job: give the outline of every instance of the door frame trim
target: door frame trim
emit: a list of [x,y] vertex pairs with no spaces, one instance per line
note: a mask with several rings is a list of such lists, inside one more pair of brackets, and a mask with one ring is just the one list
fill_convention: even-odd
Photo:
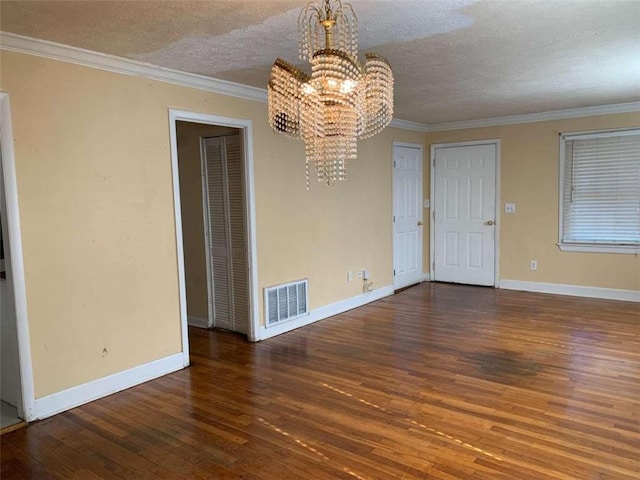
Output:
[[253,144],[253,129],[251,120],[234,118],[174,109],[169,109],[170,144],[172,163],[172,175],[174,198],[174,207],[179,283],[180,311],[182,331],[183,353],[187,366],[189,361],[187,312],[186,303],[186,283],[184,263],[184,249],[183,245],[177,143],[176,121],[180,121],[230,127],[242,130],[245,167],[245,190],[246,206],[248,260],[249,268],[248,276],[249,282],[249,310],[250,314],[247,337],[249,341],[254,342],[258,341],[259,310],[257,259],[256,225]]
[[500,241],[501,211],[500,207],[501,203],[501,139],[484,139],[482,140],[431,144],[430,151],[430,210],[429,218],[430,236],[429,240],[430,244],[429,249],[429,275],[432,282],[435,278],[434,266],[435,260],[435,224],[434,220],[435,194],[435,149],[442,148],[461,147],[481,145],[494,145],[496,154],[495,175],[495,202],[494,255],[494,288],[500,288],[499,284],[500,274],[499,270],[500,260]]
[[[395,201],[395,169],[393,164],[394,158],[395,147],[403,147],[416,149],[420,151],[421,161],[421,181],[419,182],[420,212],[421,221],[424,221],[424,175],[425,171],[424,164],[424,145],[417,143],[412,143],[392,141],[392,160],[391,164],[392,176],[391,174],[392,182],[392,268],[395,269],[395,255],[396,249],[395,240],[395,224],[393,220]],[[418,250],[420,257],[421,281],[424,281],[424,226],[422,232],[421,244]],[[405,288],[396,286],[396,276],[392,273],[392,284],[394,289]]]
[[27,423],[36,419],[35,395],[30,340],[25,275],[21,231],[14,146],[9,95],[4,92],[0,92],[0,139],[6,140],[1,142],[2,169],[4,180],[3,188],[6,202],[6,206],[9,253],[9,257],[12,281],[18,343],[22,405],[17,407],[20,414],[20,407]]

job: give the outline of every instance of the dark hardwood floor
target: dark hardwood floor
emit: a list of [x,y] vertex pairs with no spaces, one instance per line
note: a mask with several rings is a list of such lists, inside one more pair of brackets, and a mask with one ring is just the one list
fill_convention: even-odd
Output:
[[640,478],[640,304],[425,283],[369,305],[258,344],[250,344],[235,334],[190,329],[192,367],[75,409],[2,436],[2,479],[26,478],[47,479],[204,479],[485,479],[534,480],[569,479],[627,480]]

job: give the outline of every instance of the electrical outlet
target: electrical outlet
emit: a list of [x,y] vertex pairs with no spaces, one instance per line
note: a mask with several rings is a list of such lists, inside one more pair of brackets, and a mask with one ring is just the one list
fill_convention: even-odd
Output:
[[362,269],[358,269],[357,272],[357,277],[358,279],[362,279],[363,277],[363,271]]
[[353,280],[353,273],[352,271],[348,271],[347,274],[347,281],[350,282]]
[[530,270],[532,271],[536,271],[538,266],[538,264],[536,260],[531,260],[530,265]]

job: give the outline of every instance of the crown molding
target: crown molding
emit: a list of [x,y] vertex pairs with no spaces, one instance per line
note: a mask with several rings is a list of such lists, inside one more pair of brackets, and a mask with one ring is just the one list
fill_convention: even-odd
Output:
[[470,120],[447,122],[427,124],[397,119],[393,119],[389,126],[409,130],[423,132],[432,132],[511,125],[532,123],[546,121],[621,113],[625,113],[640,112],[640,101],[634,102],[559,110],[527,114],[516,115]]
[[[132,76],[138,76],[164,82],[263,103],[267,103],[267,90],[263,89],[162,67],[125,58],[84,49],[53,42],[0,31],[0,49],[33,55]],[[396,119],[392,119],[391,127],[426,132],[428,127],[424,124]]]
[[[57,43],[0,31],[0,49],[33,55],[132,76],[138,76],[159,81],[202,90],[210,92],[263,103],[267,103],[267,91],[263,89],[166,68],[146,63]],[[390,123],[390,127],[420,132],[432,132],[509,125],[620,113],[640,112],[640,102],[635,102],[517,115],[471,120],[427,124],[394,118]]]
[[559,110],[536,113],[506,116],[473,120],[448,122],[429,124],[427,131],[431,132],[453,130],[477,128],[532,123],[546,121],[621,113],[640,112],[640,102],[631,102],[627,103]]
[[420,132],[426,132],[430,131],[430,126],[427,124],[415,122],[393,118],[389,125],[390,127]]
[[248,100],[267,103],[267,90],[195,74],[183,72],[133,60],[52,42],[0,31],[0,49],[28,54],[76,64],[127,75],[137,76],[169,83],[198,89]]

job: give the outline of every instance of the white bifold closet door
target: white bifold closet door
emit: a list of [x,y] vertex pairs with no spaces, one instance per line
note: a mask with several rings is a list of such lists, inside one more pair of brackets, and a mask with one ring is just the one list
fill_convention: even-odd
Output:
[[211,313],[213,320],[213,326],[247,334],[249,318],[248,297],[248,262],[247,258],[244,174],[244,159],[241,134],[204,138],[204,186],[207,211],[205,217],[208,228],[207,237],[210,262],[209,281]]

